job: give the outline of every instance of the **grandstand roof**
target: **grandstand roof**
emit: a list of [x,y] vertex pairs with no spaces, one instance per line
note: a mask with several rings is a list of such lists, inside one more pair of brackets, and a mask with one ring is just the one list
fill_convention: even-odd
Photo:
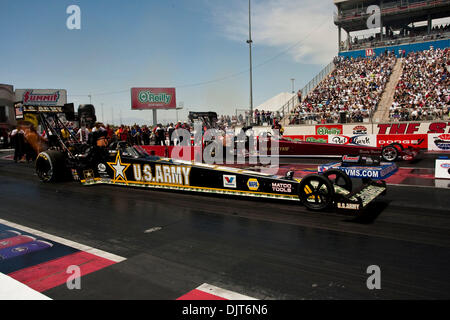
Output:
[[[384,25],[394,28],[400,28],[412,22],[425,21],[429,18],[433,19],[445,18],[450,17],[450,1],[446,0],[437,0],[433,1],[419,0],[411,1],[407,2],[398,0],[386,0],[381,6],[381,14]],[[379,4],[379,1],[373,0],[334,0],[334,4],[338,7],[338,13],[335,17],[334,21],[336,25],[340,26],[349,32],[358,31],[367,29],[367,20],[369,16],[366,11],[368,6],[374,4]]]
[[334,4],[343,3],[358,3],[369,2],[372,0],[333,0],[334,2]]
[[257,106],[256,109],[260,110],[276,112],[277,111],[292,98],[295,94],[292,93],[282,92],[261,104],[261,105]]

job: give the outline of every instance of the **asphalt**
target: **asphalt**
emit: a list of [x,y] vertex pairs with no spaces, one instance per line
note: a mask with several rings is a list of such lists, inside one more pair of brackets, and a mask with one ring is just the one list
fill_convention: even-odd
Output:
[[[358,218],[333,212],[314,213],[297,204],[275,201],[242,199],[105,186],[84,187],[74,182],[54,184],[41,184],[35,175],[31,164],[0,160],[0,218],[125,257],[127,260],[82,277],[80,290],[68,290],[64,284],[43,293],[54,299],[156,299],[173,300],[204,283],[210,284],[260,299],[450,299],[450,189],[389,186],[387,195],[373,205],[365,216]],[[368,277],[367,268],[372,265],[380,266],[381,273],[381,290],[368,290],[366,283]],[[428,167],[431,161],[426,160],[412,165]],[[145,231],[160,226],[159,231],[149,233]]]

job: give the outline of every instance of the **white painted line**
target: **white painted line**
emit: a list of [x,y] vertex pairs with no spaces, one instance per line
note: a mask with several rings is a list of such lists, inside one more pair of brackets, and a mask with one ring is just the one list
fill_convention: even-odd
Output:
[[31,233],[37,236],[51,240],[73,248],[93,254],[109,260],[113,261],[117,263],[126,260],[126,258],[94,248],[81,244],[59,237],[52,235],[30,228],[17,224],[1,219],[0,218],[0,223],[26,232]]
[[162,227],[155,227],[148,229],[143,232],[145,233],[150,233],[158,231],[162,229]]
[[400,169],[411,169],[411,170],[415,169],[426,170],[430,170],[434,171],[434,168],[430,168],[414,167],[397,167]]
[[52,300],[52,299],[32,289],[18,281],[0,272],[0,300]]
[[221,288],[205,283],[195,289],[214,295],[215,295],[228,300],[259,300],[254,298]]
[[396,187],[396,186],[400,187],[404,187],[421,188],[429,188],[446,189],[450,189],[447,187],[435,185],[433,186],[422,185],[418,185],[400,184],[392,184],[388,183],[387,185]]

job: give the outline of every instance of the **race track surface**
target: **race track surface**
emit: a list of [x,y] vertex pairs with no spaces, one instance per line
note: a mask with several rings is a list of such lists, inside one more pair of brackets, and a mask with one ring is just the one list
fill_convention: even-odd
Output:
[[[81,276],[81,290],[69,290],[65,283],[43,291],[43,294],[53,299],[161,299],[174,300],[205,283],[259,299],[450,299],[450,190],[436,188],[389,186],[387,195],[375,203],[365,217],[359,218],[337,214],[333,212],[313,213],[294,203],[260,200],[247,200],[214,196],[132,189],[110,186],[98,186],[84,187],[77,183],[42,184],[38,181],[31,164],[0,160],[0,219],[86,245],[127,259],[104,267],[94,272]],[[366,283],[369,276],[366,269],[372,265],[380,266],[381,273],[381,290],[368,290]],[[419,166],[429,167],[431,162],[425,159]],[[7,273],[3,268],[0,260],[0,272]]]

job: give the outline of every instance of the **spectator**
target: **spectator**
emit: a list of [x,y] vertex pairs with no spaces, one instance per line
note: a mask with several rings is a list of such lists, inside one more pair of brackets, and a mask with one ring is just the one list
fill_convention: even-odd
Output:
[[[442,119],[446,109],[450,102],[450,80],[448,68],[446,66],[450,57],[450,51],[448,49],[432,49],[424,51],[411,53],[404,59],[402,74],[396,88],[394,95],[394,102],[390,109],[390,118],[401,121],[414,120],[429,120]],[[396,115],[401,114],[400,118]]]
[[14,154],[14,162],[22,161],[25,151],[25,142],[24,133],[23,129],[18,126],[12,130],[10,138],[11,140],[11,144],[14,148],[15,149]]

